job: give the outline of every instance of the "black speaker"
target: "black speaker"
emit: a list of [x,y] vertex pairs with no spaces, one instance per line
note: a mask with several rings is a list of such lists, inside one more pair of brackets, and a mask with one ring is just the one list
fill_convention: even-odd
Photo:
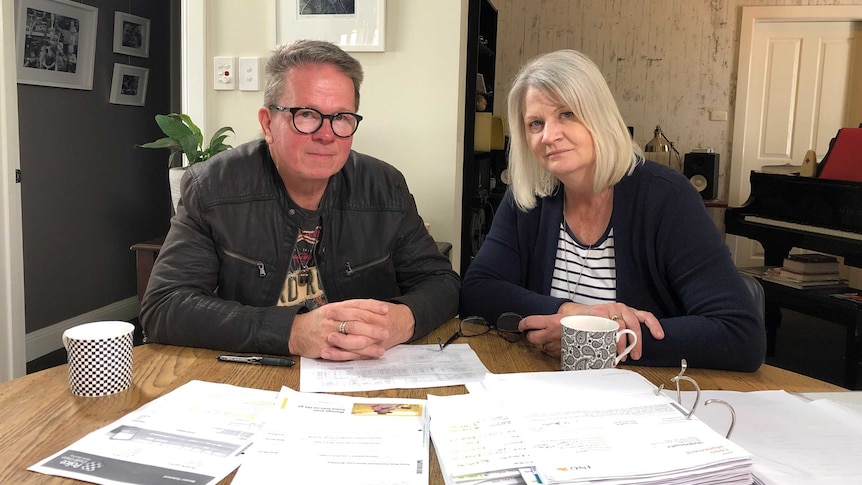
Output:
[[715,153],[695,152],[685,154],[683,173],[700,193],[705,200],[717,199],[718,195],[719,154]]

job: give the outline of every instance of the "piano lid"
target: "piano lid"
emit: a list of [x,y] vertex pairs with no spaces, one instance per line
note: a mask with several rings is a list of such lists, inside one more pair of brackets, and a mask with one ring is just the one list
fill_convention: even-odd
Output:
[[834,180],[778,174],[770,174],[752,171],[750,177],[751,192],[748,200],[739,208],[727,209],[737,215],[755,215],[766,218],[817,226],[855,233],[862,233],[862,183],[842,180]]

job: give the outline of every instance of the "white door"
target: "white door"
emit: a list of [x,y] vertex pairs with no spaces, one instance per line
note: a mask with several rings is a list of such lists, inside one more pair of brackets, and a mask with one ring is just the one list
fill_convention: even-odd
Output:
[[[737,92],[736,128],[734,134],[729,206],[734,207],[743,204],[749,196],[749,173],[766,165],[801,164],[807,151],[814,149],[820,161],[826,153],[830,142],[840,127],[855,126],[859,123],[858,100],[852,99],[862,82],[862,65],[856,61],[862,48],[862,23],[855,21],[781,21],[759,22],[754,20],[749,43],[740,43],[740,81]],[[746,238],[728,235],[728,241],[738,267],[763,265],[763,250],[759,243]],[[746,21],[744,12],[743,31]]]

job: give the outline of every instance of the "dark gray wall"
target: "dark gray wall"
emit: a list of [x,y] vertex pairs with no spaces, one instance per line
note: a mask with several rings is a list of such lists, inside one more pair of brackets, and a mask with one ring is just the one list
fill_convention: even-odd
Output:
[[[171,212],[167,175],[167,151],[135,149],[135,145],[156,139],[162,134],[153,120],[156,114],[171,112],[179,101],[170,99],[180,78],[173,51],[180,51],[174,33],[178,27],[179,9],[177,0],[87,0],[79,2],[99,8],[93,86],[91,91],[18,84],[18,92],[22,194],[26,333],[31,332],[136,295],[134,254],[129,248],[134,243],[164,235],[168,229]],[[151,19],[149,58],[113,54],[113,27],[115,10]],[[150,68],[145,107],[109,104],[114,62]]]

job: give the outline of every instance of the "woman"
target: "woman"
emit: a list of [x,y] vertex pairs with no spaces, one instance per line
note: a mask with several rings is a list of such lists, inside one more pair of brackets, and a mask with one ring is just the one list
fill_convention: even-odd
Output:
[[[761,315],[733,263],[723,238],[706,212],[701,197],[682,174],[642,158],[642,150],[633,142],[611,93],[595,63],[574,50],[563,50],[539,56],[525,65],[515,79],[508,100],[508,117],[511,137],[510,166],[512,185],[501,203],[487,237],[463,280],[460,316],[478,315],[493,323],[502,312],[514,312],[527,316],[518,324],[529,342],[551,355],[560,356],[562,316],[584,314],[607,317],[638,334],[637,345],[629,356],[640,365],[677,366],[684,357],[690,366],[754,372],[762,363],[765,352],[765,332]],[[623,338],[617,348],[627,345]]]

